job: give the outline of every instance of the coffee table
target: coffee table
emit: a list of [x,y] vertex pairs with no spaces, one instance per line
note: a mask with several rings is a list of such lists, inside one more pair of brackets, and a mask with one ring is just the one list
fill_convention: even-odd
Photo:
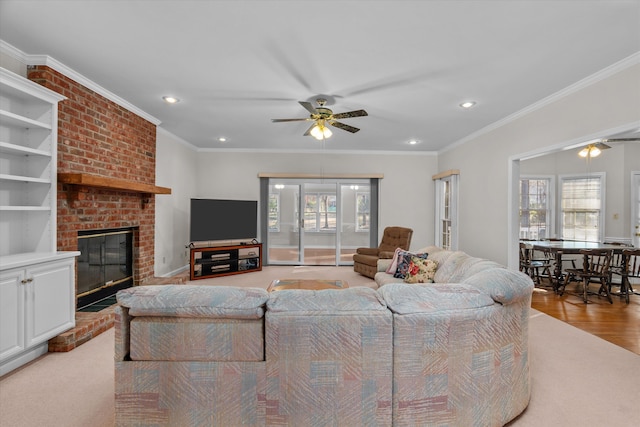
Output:
[[266,290],[270,292],[288,289],[322,290],[327,289],[345,289],[349,287],[347,282],[342,280],[320,279],[279,279],[272,282]]

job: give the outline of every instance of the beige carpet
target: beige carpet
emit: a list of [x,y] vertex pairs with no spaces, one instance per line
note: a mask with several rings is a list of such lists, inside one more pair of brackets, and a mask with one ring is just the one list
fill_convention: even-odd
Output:
[[[532,389],[532,398],[526,411],[508,425],[520,427],[562,426],[567,427],[614,426],[640,426],[640,356],[539,312],[532,310],[530,322],[530,346]],[[114,333],[112,329],[68,353],[50,353],[0,379],[0,427],[45,426],[83,427],[88,426],[113,426],[114,385],[113,360]],[[272,279],[317,277],[343,279],[353,285],[374,286],[370,280],[356,274],[348,267],[267,267],[262,272],[196,281],[202,284],[226,284],[267,287]]]

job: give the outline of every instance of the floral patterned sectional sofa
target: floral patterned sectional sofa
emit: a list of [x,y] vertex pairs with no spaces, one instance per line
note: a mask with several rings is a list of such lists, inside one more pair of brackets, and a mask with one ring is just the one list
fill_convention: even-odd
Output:
[[376,290],[364,287],[324,291],[284,290],[268,294],[264,289],[216,286],[188,285],[141,286],[119,292],[116,313],[115,374],[116,425],[157,426],[348,426],[503,425],[525,410],[530,398],[528,343],[528,318],[533,283],[527,275],[460,252],[444,251],[431,247],[421,251],[437,264],[433,283],[411,284],[386,272],[388,265],[381,261],[375,279],[380,287]]

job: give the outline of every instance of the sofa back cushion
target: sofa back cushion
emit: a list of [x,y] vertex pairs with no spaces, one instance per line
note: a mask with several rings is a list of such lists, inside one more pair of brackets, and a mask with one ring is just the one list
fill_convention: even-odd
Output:
[[122,305],[129,308],[129,315],[135,316],[201,317],[206,318],[258,319],[264,317],[264,307],[269,297],[265,289],[198,285],[153,285],[151,286],[138,286],[119,291],[117,295],[117,301]]
[[523,302],[528,305],[527,301],[530,301],[534,286],[533,282],[530,276],[519,271],[498,267],[499,268],[486,268],[466,278],[463,283],[470,285],[491,296],[495,301],[504,305],[519,302]]
[[494,304],[494,300],[489,295],[470,285],[453,283],[439,284],[419,284],[391,283],[381,287],[377,291],[385,301],[390,310],[396,314],[429,313],[457,310],[464,310],[490,306]]
[[438,267],[434,278],[434,282],[439,283],[458,283],[462,282],[467,278],[477,273],[486,269],[503,267],[499,263],[481,258],[472,257],[461,251],[442,251],[431,254],[430,258],[438,262]]
[[324,290],[283,290],[271,293],[267,306],[268,311],[273,313],[284,312],[291,312],[312,314],[341,313],[369,311],[386,311],[386,304],[375,290],[365,287],[354,287],[341,290],[328,289]]

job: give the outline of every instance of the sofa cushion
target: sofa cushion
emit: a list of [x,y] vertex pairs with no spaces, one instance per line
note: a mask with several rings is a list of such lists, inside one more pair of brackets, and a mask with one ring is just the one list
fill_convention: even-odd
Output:
[[119,291],[117,295],[117,301],[122,305],[129,308],[129,315],[134,316],[156,316],[255,319],[263,317],[265,304],[269,297],[265,289],[218,286],[196,285],[151,285],[149,286],[138,286]]
[[225,319],[142,316],[132,318],[130,326],[130,360],[185,361],[264,361],[264,324],[263,319]]
[[473,286],[462,284],[418,284],[390,283],[377,290],[391,310],[397,314],[425,313],[479,308],[493,305],[494,301],[491,297]]
[[267,307],[268,311],[273,313],[284,312],[301,312],[310,314],[321,313],[337,313],[371,311],[386,311],[386,305],[382,299],[376,291],[370,288],[364,287],[356,287],[340,290],[335,290],[331,289],[323,290],[284,290],[273,293],[267,303]]

